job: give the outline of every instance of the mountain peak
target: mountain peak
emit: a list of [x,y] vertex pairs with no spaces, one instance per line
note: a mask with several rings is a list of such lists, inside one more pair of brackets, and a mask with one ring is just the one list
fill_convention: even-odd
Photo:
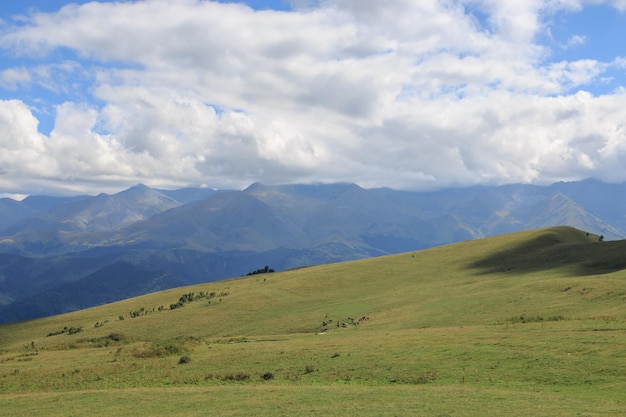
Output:
[[143,191],[152,190],[151,188],[146,185],[142,183],[139,183],[135,185],[126,190],[127,191]]
[[260,190],[266,188],[266,185],[260,182],[255,182],[253,183],[243,190],[245,192],[255,191]]

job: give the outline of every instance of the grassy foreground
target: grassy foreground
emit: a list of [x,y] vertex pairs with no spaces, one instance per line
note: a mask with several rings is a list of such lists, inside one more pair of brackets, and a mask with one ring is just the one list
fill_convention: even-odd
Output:
[[598,242],[598,237],[570,228],[551,228],[461,243],[429,250],[373,259],[266,274],[165,291],[73,313],[33,321],[0,326],[0,413],[13,416],[166,415],[274,416],[279,415],[332,416],[626,416],[626,242]]

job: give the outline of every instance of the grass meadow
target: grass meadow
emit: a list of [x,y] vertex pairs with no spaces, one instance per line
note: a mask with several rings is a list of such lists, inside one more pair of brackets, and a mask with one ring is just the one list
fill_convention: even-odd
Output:
[[31,321],[0,326],[0,413],[13,416],[149,415],[154,416],[274,416],[279,415],[336,416],[626,416],[626,260],[625,242],[598,242],[598,237],[570,228],[551,228],[495,237],[387,257],[264,274],[165,291],[73,313]]

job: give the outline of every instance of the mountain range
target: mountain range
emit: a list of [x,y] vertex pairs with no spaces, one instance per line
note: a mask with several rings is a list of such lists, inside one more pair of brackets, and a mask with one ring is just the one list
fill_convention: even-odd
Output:
[[397,191],[388,188],[366,189],[350,183],[270,186],[256,183],[243,190],[217,190],[206,188],[171,190],[154,189],[141,184],[113,195],[102,194],[67,197],[31,196],[21,201],[0,198],[0,323],[23,320],[71,311],[163,289],[243,275],[268,265],[277,270],[372,257],[421,249],[506,233],[549,226],[568,225],[614,240],[626,237],[626,184],[609,184],[591,180],[555,183],[549,186],[524,185],[486,186],[426,192]]

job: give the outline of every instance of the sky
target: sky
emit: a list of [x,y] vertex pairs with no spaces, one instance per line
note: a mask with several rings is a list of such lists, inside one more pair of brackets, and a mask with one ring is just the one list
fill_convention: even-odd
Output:
[[160,188],[203,187],[241,189],[257,181],[268,184],[353,182],[362,186],[415,190],[517,183],[540,184],[594,178],[609,182],[626,182],[626,20],[626,0],[251,0],[229,1],[184,0],[100,1],[25,0],[0,2],[0,196],[115,193],[138,183]]

